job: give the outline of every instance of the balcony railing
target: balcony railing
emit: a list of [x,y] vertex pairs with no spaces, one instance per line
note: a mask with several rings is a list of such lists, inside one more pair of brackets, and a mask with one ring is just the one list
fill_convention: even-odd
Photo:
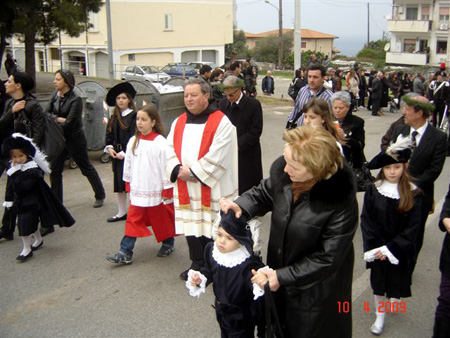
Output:
[[411,65],[426,65],[426,54],[415,53],[399,52],[387,52],[386,55],[386,63],[394,64]]
[[388,31],[393,32],[402,32],[421,33],[425,33],[431,31],[432,21],[407,20],[388,20]]

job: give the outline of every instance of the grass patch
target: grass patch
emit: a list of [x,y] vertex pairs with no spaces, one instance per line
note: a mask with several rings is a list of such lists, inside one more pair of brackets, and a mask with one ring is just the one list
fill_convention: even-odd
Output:
[[274,97],[265,96],[263,95],[259,95],[255,98],[261,102],[261,104],[270,105],[289,105],[294,106],[294,101],[291,99],[282,99]]
[[292,71],[273,71],[272,74],[275,77],[280,77],[292,80],[294,77],[294,72]]

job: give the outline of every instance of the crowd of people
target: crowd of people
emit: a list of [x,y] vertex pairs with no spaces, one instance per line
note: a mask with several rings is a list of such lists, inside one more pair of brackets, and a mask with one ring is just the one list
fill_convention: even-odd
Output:
[[[298,89],[283,137],[283,155],[273,161],[268,178],[263,178],[260,138],[263,130],[262,104],[255,98],[256,69],[249,59],[243,76],[240,61],[231,62],[226,72],[203,65],[198,78],[187,80],[184,89],[185,111],[173,121],[170,130],[164,132],[159,111],[151,103],[137,110],[133,102],[137,90],[125,81],[110,89],[105,101],[114,110],[106,131],[105,150],[112,158],[113,191],[117,196],[117,213],[104,221],[111,222],[126,221],[119,251],[106,260],[119,265],[131,265],[136,239],[153,235],[161,246],[157,255],[165,258],[175,250],[175,236],[184,235],[189,251],[189,266],[179,274],[192,296],[199,296],[211,282],[215,297],[215,309],[222,337],[255,337],[275,336],[294,337],[352,337],[352,313],[338,311],[337,304],[351,303],[354,258],[353,240],[360,218],[364,249],[364,258],[371,273],[370,283],[373,290],[377,318],[369,330],[376,335],[383,333],[385,317],[380,304],[400,302],[411,295],[412,276],[423,241],[426,220],[433,207],[435,181],[441,173],[449,148],[446,134],[435,127],[442,119],[440,99],[445,111],[450,99],[449,82],[443,70],[422,87],[414,77],[396,74],[387,79],[382,71],[366,81],[365,72],[357,65],[344,80],[340,71],[328,72],[324,66],[314,61],[307,69],[298,69],[293,86]],[[17,259],[21,263],[30,260],[34,252],[43,246],[43,237],[54,231],[54,225],[71,226],[75,221],[64,207],[62,172],[66,156],[71,155],[91,184],[95,197],[94,208],[102,207],[106,194],[101,179],[89,160],[81,118],[82,102],[74,91],[75,79],[69,70],[58,70],[54,75],[55,92],[46,108],[42,108],[31,93],[34,83],[28,74],[16,71],[10,75],[6,84],[6,94],[10,95],[0,119],[3,162],[8,177],[7,196],[0,238],[13,241],[16,220],[23,247]],[[364,153],[365,141],[364,119],[353,113],[361,106],[371,105],[372,116],[380,116],[385,82],[396,97],[403,116],[383,136],[380,153],[367,163]],[[448,265],[450,188],[441,216],[440,228],[447,232],[441,260],[442,275],[438,308],[436,313],[434,338],[447,337],[450,323],[450,279]],[[67,147],[48,164],[39,148],[46,133],[44,116],[50,116],[62,127]],[[247,224],[270,211],[271,219],[267,256],[263,259],[255,248],[257,231]],[[269,71],[263,81],[265,95],[273,93],[274,81]],[[363,210],[359,216],[356,191],[365,191]],[[51,189],[45,188],[44,173],[50,173]],[[381,170],[375,180],[369,173],[376,168]],[[55,210],[58,217],[48,217]]]

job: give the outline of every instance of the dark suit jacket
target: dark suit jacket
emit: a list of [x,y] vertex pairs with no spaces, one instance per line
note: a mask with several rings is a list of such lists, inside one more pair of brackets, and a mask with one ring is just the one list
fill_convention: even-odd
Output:
[[262,178],[262,165],[261,154],[260,137],[262,133],[263,123],[262,107],[259,101],[244,94],[237,107],[234,110],[230,102],[225,98],[219,102],[219,109],[225,113],[237,130],[238,144],[238,159],[239,181],[239,195],[254,186],[259,185]]
[[[447,148],[446,134],[429,124],[425,132],[421,139],[420,143],[414,151],[409,162],[409,168],[408,170],[413,179],[414,183],[424,192],[424,198],[423,203],[426,210],[431,211],[434,197],[434,182],[439,176],[442,170],[445,161]],[[400,124],[395,127],[392,140],[397,140],[398,135],[408,136],[410,133],[410,126]]]
[[383,87],[382,89],[382,84],[381,80],[377,77],[375,77],[372,82],[372,92],[371,90],[372,95],[372,99],[373,99],[377,100],[382,98],[382,93]]
[[440,221],[439,226],[441,230],[445,232],[445,236],[441,253],[440,262],[440,271],[448,278],[450,278],[450,235],[446,230],[442,222],[444,218],[450,218],[450,185],[443,207],[442,211],[440,215]]
[[364,120],[361,118],[352,114],[351,112],[348,112],[341,125],[346,137],[346,146],[343,147],[344,154],[347,160],[352,163],[353,168],[361,168],[363,164],[365,157],[364,155],[365,139]]

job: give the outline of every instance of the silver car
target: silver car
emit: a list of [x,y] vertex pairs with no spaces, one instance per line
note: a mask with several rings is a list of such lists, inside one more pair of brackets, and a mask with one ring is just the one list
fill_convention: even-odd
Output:
[[152,82],[164,82],[172,78],[167,74],[158,70],[158,68],[154,66],[126,66],[122,74],[122,80],[138,80]]

